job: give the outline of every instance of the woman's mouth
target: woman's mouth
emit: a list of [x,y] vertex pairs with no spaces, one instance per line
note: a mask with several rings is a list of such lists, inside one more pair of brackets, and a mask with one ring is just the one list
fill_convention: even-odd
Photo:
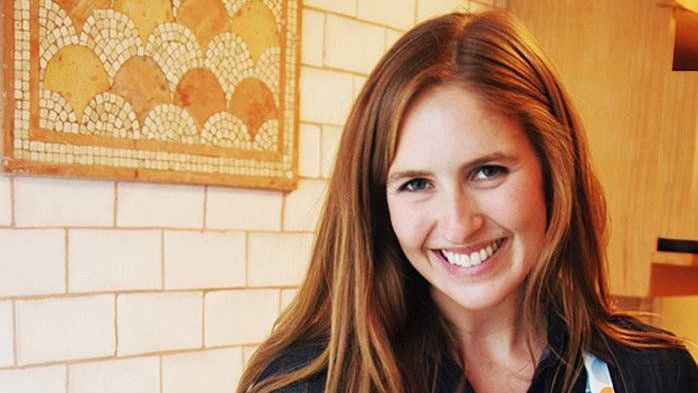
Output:
[[445,249],[436,250],[448,263],[455,266],[468,268],[476,266],[488,260],[499,248],[505,240],[503,237],[486,244],[480,248],[471,252],[465,251],[461,251],[453,249],[449,250]]

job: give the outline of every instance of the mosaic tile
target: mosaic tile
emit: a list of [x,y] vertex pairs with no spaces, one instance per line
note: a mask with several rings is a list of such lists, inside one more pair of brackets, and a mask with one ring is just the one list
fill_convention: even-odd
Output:
[[117,178],[290,189],[295,186],[296,114],[299,9],[297,1],[265,0],[155,0],[147,2],[136,0],[96,0],[78,8],[77,3],[46,0],[16,0],[3,3],[3,35],[14,39],[4,42],[11,47],[4,61],[14,70],[6,75],[7,96],[6,107],[11,113],[9,153],[5,169],[10,171],[106,178]]

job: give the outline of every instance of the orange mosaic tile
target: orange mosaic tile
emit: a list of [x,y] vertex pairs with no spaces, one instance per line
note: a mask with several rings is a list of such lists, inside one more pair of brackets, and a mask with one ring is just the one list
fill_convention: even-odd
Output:
[[67,176],[226,185],[288,190],[295,187],[297,162],[298,94],[300,9],[298,0],[111,0],[16,0],[3,2],[3,43],[5,74],[4,170],[17,173],[34,173]]

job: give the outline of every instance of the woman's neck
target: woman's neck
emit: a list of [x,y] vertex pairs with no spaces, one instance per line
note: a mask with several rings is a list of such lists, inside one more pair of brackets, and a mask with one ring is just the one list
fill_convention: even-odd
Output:
[[488,374],[499,372],[528,380],[532,377],[535,366],[547,343],[546,322],[542,321],[523,321],[521,296],[512,296],[496,306],[483,310],[468,310],[461,307],[450,298],[444,300],[445,294],[435,291],[432,295],[441,312],[455,329],[461,352],[464,356],[463,363],[470,381],[472,373],[479,374],[484,370],[489,370]]

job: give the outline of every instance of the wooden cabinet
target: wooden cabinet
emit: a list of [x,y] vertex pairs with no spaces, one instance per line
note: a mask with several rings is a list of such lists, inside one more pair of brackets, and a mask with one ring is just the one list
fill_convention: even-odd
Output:
[[544,50],[557,66],[562,79],[585,124],[595,170],[603,185],[608,203],[610,222],[609,266],[612,294],[648,297],[652,258],[658,236],[698,239],[698,104],[698,72],[672,72],[673,44],[674,34],[672,20],[674,9],[653,0],[509,0],[508,9],[518,16],[537,38]]

